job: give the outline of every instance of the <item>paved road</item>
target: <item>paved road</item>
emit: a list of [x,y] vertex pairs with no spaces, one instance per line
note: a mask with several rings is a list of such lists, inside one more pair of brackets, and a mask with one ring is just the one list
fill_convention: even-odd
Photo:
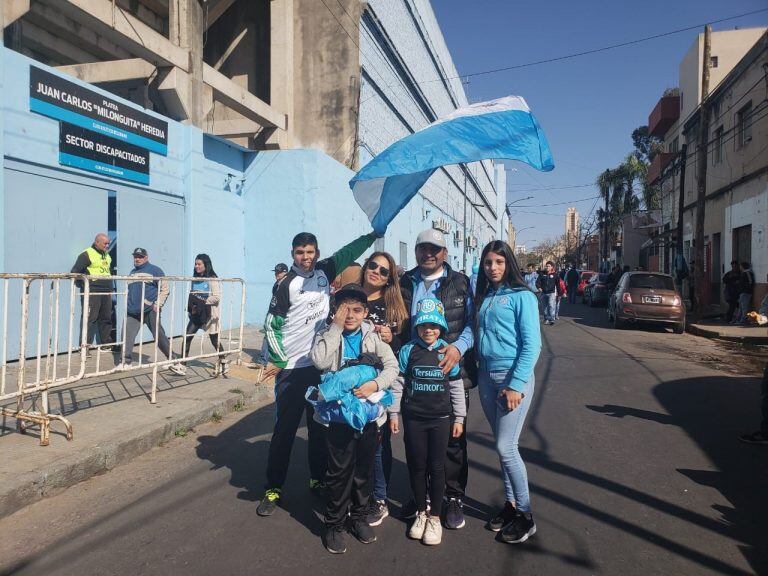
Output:
[[[351,540],[345,556],[329,556],[321,546],[320,504],[306,493],[306,441],[297,438],[284,509],[268,520],[256,517],[255,510],[260,495],[272,416],[272,406],[210,424],[101,477],[94,478],[0,522],[0,573],[61,575],[216,574],[507,574],[768,574],[768,449],[740,444],[735,435],[756,425],[759,380],[714,368],[724,356],[711,342],[688,335],[679,336],[659,330],[611,330],[602,312],[579,304],[564,308],[562,320],[554,327],[543,327],[544,349],[537,369],[537,391],[521,444],[528,466],[538,535],[522,546],[500,545],[483,526],[486,515],[502,503],[503,496],[492,439],[473,393],[469,422],[471,469],[467,505],[468,521],[465,530],[445,533],[443,545],[432,549],[405,539],[406,524],[389,517],[378,530],[378,542],[368,547]],[[401,440],[397,440],[392,497],[397,501],[406,495],[406,477]]]

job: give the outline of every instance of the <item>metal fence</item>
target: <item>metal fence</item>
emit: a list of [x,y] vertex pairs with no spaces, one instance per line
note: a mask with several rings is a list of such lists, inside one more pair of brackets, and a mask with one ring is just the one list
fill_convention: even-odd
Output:
[[[158,370],[167,368],[182,376],[188,361],[215,359],[214,377],[223,374],[229,361],[241,363],[245,307],[245,283],[239,278],[222,278],[123,276],[110,277],[112,288],[110,292],[97,292],[87,276],[75,274],[0,274],[0,328],[2,332],[0,382],[0,414],[15,418],[20,432],[31,426],[40,426],[40,444],[48,445],[52,420],[65,425],[67,439],[72,440],[72,424],[61,415],[49,413],[49,390],[87,379],[151,369],[151,388],[148,394],[151,404],[157,401]],[[105,341],[101,341],[95,324],[89,316],[94,303],[109,306],[109,331],[105,330]],[[190,296],[196,296],[198,317],[189,312]],[[201,332],[188,335],[186,331],[206,327],[211,338]],[[197,284],[197,290],[192,289],[192,282],[205,282],[208,286]],[[211,345],[216,339],[218,347]]]

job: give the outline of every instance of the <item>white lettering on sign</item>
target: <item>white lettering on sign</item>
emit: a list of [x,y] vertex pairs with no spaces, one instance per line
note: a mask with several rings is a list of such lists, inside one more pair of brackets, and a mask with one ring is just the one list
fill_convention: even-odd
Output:
[[67,144],[90,150],[94,150],[94,142],[71,134],[68,134],[65,136]]

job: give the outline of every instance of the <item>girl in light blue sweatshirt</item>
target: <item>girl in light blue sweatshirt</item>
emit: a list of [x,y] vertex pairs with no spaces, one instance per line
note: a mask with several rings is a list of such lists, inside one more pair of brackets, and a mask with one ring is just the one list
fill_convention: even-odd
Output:
[[527,285],[508,244],[500,241],[493,241],[483,249],[475,299],[476,316],[475,350],[479,365],[478,386],[481,403],[494,435],[501,465],[506,501],[501,511],[489,520],[489,528],[495,532],[501,532],[499,538],[506,543],[521,543],[537,532],[531,511],[526,467],[518,450],[519,437],[535,390],[534,370],[541,348],[541,338],[537,298]]

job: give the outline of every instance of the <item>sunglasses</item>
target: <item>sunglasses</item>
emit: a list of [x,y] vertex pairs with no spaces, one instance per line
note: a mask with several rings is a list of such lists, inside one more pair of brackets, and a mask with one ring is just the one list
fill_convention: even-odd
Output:
[[370,261],[367,265],[367,269],[371,271],[377,271],[382,277],[387,278],[389,277],[390,271],[389,269],[378,265],[375,261]]

